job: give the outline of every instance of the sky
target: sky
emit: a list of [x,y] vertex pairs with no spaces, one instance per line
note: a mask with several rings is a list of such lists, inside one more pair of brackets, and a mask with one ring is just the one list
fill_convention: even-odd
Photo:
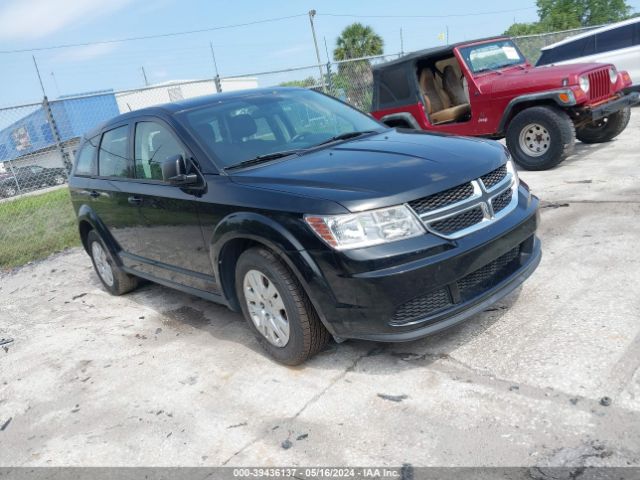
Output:
[[[398,53],[401,49],[400,28],[403,34],[403,48],[406,52],[445,43],[438,36],[448,28],[450,42],[499,34],[515,21],[528,22],[537,20],[535,0],[483,0],[459,0],[455,2],[424,0],[385,1],[377,0],[280,0],[208,0],[0,0],[0,107],[40,101],[42,96],[32,57],[36,59],[48,97],[108,89],[120,90],[144,86],[143,66],[150,84],[179,80],[211,78],[214,71],[210,42],[213,46],[220,76],[246,74],[316,64],[316,58],[307,11],[316,9],[315,24],[322,62],[326,62],[325,38],[331,56],[335,41],[343,28],[355,21],[370,25],[385,41],[384,53]],[[52,48],[60,45],[96,42],[206,29],[210,30],[197,33],[123,42],[99,43],[63,48]],[[280,17],[293,17],[280,20],[222,29],[217,27],[250,23]],[[310,74],[311,70],[286,75],[290,78],[300,78]],[[260,84],[268,84],[274,77],[258,76]],[[640,11],[640,0],[628,2]],[[424,18],[419,16],[449,16],[445,18]],[[15,50],[42,49],[34,52]]]

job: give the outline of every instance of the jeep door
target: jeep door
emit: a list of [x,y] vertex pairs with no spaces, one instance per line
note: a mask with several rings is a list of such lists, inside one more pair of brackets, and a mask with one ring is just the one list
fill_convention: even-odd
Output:
[[209,247],[203,236],[198,210],[199,188],[182,187],[170,184],[163,176],[162,163],[175,160],[177,154],[187,161],[193,157],[168,124],[155,117],[146,117],[138,120],[134,127],[134,166],[136,179],[139,189],[134,197],[140,213],[140,227],[137,232],[140,243],[138,255],[142,261],[137,268],[154,277],[210,292],[215,291],[216,287],[213,268],[209,254]]

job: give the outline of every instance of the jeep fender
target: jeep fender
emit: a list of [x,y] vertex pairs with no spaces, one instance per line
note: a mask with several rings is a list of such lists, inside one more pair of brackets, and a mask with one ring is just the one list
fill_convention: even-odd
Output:
[[[331,290],[314,260],[295,237],[284,226],[273,219],[261,214],[250,212],[232,213],[219,222],[212,236],[210,253],[214,270],[221,292],[232,309],[239,310],[230,275],[235,275],[235,267],[231,272],[225,262],[229,262],[229,258],[225,253],[225,248],[237,240],[249,241],[264,245],[277,255],[289,268],[297,278],[313,305],[323,324],[333,335],[333,329],[320,309],[317,296],[328,295]],[[235,265],[236,257],[231,260]]]
[[530,106],[541,103],[548,103],[551,101],[561,107],[568,107],[576,105],[574,104],[561,103],[557,94],[568,91],[565,89],[523,95],[513,98],[508,104],[503,113],[497,132],[504,135],[508,122],[512,117],[513,111],[523,104],[530,104]]
[[[115,260],[118,266],[122,266],[122,262],[118,254],[120,248],[118,244],[102,221],[88,205],[84,204],[79,208],[77,215],[79,234],[81,237],[82,233],[81,226],[84,221],[89,224],[93,230],[95,230],[103,241]],[[83,243],[83,246],[89,254],[88,246]]]

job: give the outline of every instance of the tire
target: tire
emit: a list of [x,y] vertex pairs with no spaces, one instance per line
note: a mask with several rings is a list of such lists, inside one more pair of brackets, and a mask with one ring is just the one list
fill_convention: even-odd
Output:
[[575,146],[575,129],[573,123],[567,114],[560,109],[548,106],[534,106],[519,112],[509,123],[506,134],[506,143],[516,163],[523,168],[529,170],[547,170],[561,163],[566,157],[572,153]]
[[[286,266],[271,252],[264,248],[255,247],[245,251],[238,259],[235,277],[236,291],[245,319],[263,348],[277,361],[286,365],[299,365],[325,347],[331,336],[319,319],[310,301],[299,282]],[[258,323],[265,325],[279,325],[280,329],[278,334],[272,327],[258,327]],[[252,319],[252,312],[270,312],[263,315],[255,315],[256,321]],[[271,336],[264,332],[271,328]],[[272,321],[265,320],[271,314]],[[280,344],[273,343],[279,340]]]
[[2,195],[7,198],[10,197],[14,196],[18,194],[18,189],[14,186],[6,186],[2,191]]
[[60,175],[55,175],[50,184],[55,186],[64,184],[66,180],[64,176]]
[[[138,283],[138,278],[124,272],[116,263],[112,255],[105,245],[103,241],[95,231],[91,230],[88,234],[86,239],[89,254],[91,258],[96,274],[107,291],[113,295],[122,295],[131,291],[137,287]],[[101,258],[100,249],[105,256]],[[110,270],[110,275],[106,272]]]
[[592,122],[581,127],[576,130],[576,137],[582,142],[587,144],[608,142],[620,134],[627,126],[630,120],[631,108],[628,106],[613,114],[603,118],[595,122]]

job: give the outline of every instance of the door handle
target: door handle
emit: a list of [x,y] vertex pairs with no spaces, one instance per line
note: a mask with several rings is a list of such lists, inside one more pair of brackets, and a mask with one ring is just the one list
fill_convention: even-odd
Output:
[[129,196],[128,199],[128,203],[134,205],[140,205],[142,202],[142,198],[137,196]]
[[100,195],[100,193],[94,190],[92,190],[89,194],[90,197],[93,198],[98,198]]

